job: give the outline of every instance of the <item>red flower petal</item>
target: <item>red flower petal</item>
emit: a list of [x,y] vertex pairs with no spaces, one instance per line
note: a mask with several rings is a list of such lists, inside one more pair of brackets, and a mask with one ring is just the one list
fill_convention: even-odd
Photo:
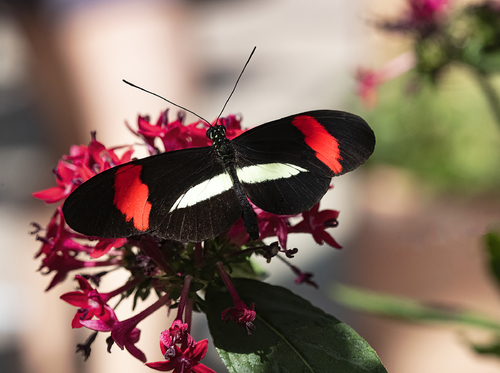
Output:
[[159,362],[146,363],[145,365],[153,369],[161,371],[169,371],[174,369],[175,368],[175,364],[171,361],[157,361]]

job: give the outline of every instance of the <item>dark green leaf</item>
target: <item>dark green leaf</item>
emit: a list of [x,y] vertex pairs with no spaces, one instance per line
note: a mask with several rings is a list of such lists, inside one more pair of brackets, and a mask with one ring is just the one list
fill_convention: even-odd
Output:
[[249,279],[233,279],[235,286],[244,302],[249,306],[254,302],[257,318],[253,321],[256,328],[250,336],[244,327],[231,320],[227,323],[221,320],[221,312],[225,309],[233,306],[232,300],[226,289],[222,290],[214,286],[208,288],[206,294],[207,317],[211,334],[220,356],[230,371],[235,373],[256,372],[262,373],[273,372],[301,373],[308,372],[336,372],[349,373],[366,372],[381,373],[386,371],[375,352],[352,328],[284,288]]
[[495,232],[490,232],[485,236],[486,246],[489,258],[489,265],[492,272],[496,279],[498,285],[500,285],[500,235]]
[[484,345],[480,345],[472,344],[471,346],[477,353],[485,355],[493,355],[499,357],[500,357],[500,339],[497,335],[496,341],[493,342],[489,344]]

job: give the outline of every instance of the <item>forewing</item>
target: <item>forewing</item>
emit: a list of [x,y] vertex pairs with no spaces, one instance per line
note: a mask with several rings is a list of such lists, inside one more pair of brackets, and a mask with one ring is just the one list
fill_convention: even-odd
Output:
[[204,147],[164,153],[134,161],[106,171],[95,176],[75,190],[68,198],[63,207],[64,216],[70,227],[83,234],[101,237],[124,237],[149,232],[163,238],[195,242],[214,237],[228,229],[241,214],[241,209],[229,179],[211,147]]
[[364,120],[355,115],[338,111],[323,110],[303,113],[276,120],[254,128],[232,140],[236,153],[236,165],[238,176],[244,187],[246,194],[254,204],[266,211],[278,214],[296,214],[309,209],[317,203],[327,191],[331,177],[353,170],[366,161],[373,151],[375,143],[375,138],[373,132]]

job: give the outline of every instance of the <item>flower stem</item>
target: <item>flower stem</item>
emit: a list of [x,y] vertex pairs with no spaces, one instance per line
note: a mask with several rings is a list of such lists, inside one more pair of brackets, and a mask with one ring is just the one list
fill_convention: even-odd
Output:
[[170,294],[166,294],[161,297],[154,303],[138,314],[124,321],[122,321],[122,323],[126,321],[128,322],[137,324],[162,307],[169,302],[169,298]]
[[487,99],[496,121],[500,127],[500,98],[497,92],[489,79],[489,75],[485,73],[475,71],[475,75],[477,80],[481,88]]
[[182,321],[183,319],[183,313],[189,297],[189,291],[191,283],[191,282],[193,278],[191,275],[186,275],[184,279],[184,285],[182,290],[178,307],[178,313],[176,319]]
[[186,302],[185,309],[184,322],[188,325],[187,332],[190,333],[191,331],[192,318],[193,308],[193,304],[194,300],[192,298],[188,298]]
[[133,288],[134,287],[138,284],[139,284],[142,279],[142,278],[138,276],[129,281],[124,285],[108,293],[102,294],[101,295],[106,297],[106,301],[112,298],[117,295],[121,294],[126,291]]
[[239,305],[240,303],[244,304],[231,281],[230,277],[227,273],[222,262],[220,262],[220,261],[216,263],[216,267],[219,274],[230,294],[233,299],[234,303]]

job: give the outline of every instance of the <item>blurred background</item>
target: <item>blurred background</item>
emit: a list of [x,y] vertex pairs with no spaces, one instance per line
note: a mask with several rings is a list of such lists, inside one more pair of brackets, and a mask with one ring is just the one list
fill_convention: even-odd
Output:
[[[499,361],[475,355],[468,347],[463,334],[476,337],[475,332],[449,327],[406,324],[360,314],[340,306],[331,300],[331,284],[338,282],[409,297],[428,302],[442,302],[471,308],[498,318],[500,306],[498,292],[486,271],[481,236],[500,219],[499,171],[500,128],[496,127],[483,96],[466,71],[456,68],[443,77],[438,90],[425,88],[410,93],[404,76],[387,83],[378,91],[376,107],[369,109],[359,102],[355,77],[358,66],[376,68],[408,49],[408,39],[381,32],[372,26],[377,19],[396,17],[406,10],[405,0],[318,0],[312,3],[298,0],[223,1],[97,0],[0,0],[0,323],[0,371],[5,373],[84,372],[151,372],[143,364],[115,346],[109,355],[103,339],[97,341],[87,362],[74,352],[77,343],[82,343],[89,333],[70,329],[74,308],[59,300],[60,295],[75,288],[72,280],[44,293],[51,277],[36,272],[39,262],[32,258],[41,244],[29,233],[31,221],[46,225],[55,207],[33,199],[30,193],[56,185],[51,170],[72,144],[89,144],[91,130],[97,130],[97,139],[108,147],[135,142],[123,123],[134,124],[138,114],[151,115],[154,120],[168,105],[159,99],[123,84],[123,78],[153,91],[209,119],[217,116],[253,46],[258,48],[225,112],[242,114],[245,128],[306,110],[329,108],[354,112],[366,118],[377,135],[377,148],[368,165],[335,181],[321,207],[341,210],[339,226],[332,234],[344,248],[340,251],[313,243],[311,239],[291,241],[300,249],[293,263],[314,274],[320,289],[293,285],[293,275],[273,263],[268,269],[271,283],[285,285],[354,328],[374,347],[389,372],[498,372]],[[152,362],[162,358],[157,344],[160,332],[169,326],[165,313],[160,312],[139,325],[142,332],[140,346]],[[204,363],[219,372],[224,372],[212,347]],[[202,316],[193,332],[197,340],[207,336]]]

